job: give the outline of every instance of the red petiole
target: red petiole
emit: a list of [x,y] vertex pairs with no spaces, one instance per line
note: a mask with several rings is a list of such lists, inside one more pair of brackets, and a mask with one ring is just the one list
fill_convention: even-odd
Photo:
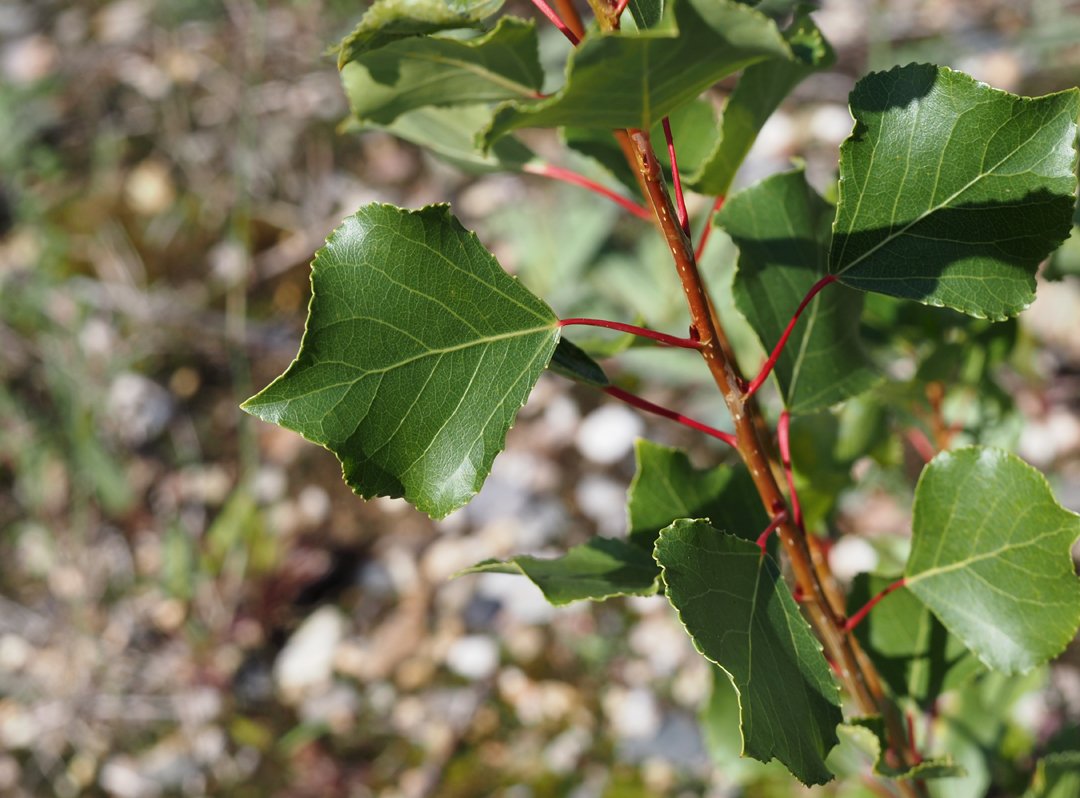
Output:
[[683,338],[651,330],[637,326],[608,320],[585,318],[569,318],[558,321],[558,327],[577,325],[599,327],[623,332],[657,341],[662,344],[673,347],[692,349],[701,349],[701,341],[693,337]]
[[855,629],[858,625],[875,606],[888,595],[906,585],[906,579],[902,577],[885,588],[872,598],[861,608],[855,613],[847,619],[844,625],[844,631],[849,632]]
[[761,550],[763,556],[765,553],[769,536],[781,525],[786,521],[788,516],[786,509],[781,509],[773,518],[770,524],[759,536],[756,542]]
[[722,441],[733,447],[738,446],[735,436],[687,417],[670,409],[651,402],[615,386],[608,386],[603,389],[605,393],[637,408],[672,420]]
[[828,274],[812,286],[797,308],[783,333],[763,367],[748,387],[745,394],[747,399],[758,390],[774,367],[802,312],[813,299],[823,288],[837,280],[837,276],[833,274]]
[[725,196],[720,196],[715,199],[712,207],[706,217],[705,225],[699,237],[699,241],[695,253],[695,260],[700,261],[705,248],[706,243],[710,236],[713,226],[712,221],[714,216],[722,207],[725,200]]
[[543,0],[532,0],[534,6],[552,22],[555,26],[568,40],[572,45],[577,46],[580,42],[579,37],[575,35],[563,21],[547,3]]
[[613,8],[612,13],[613,19],[618,19],[626,8],[628,6],[629,0],[619,0]]
[[797,492],[794,482],[790,450],[790,413],[785,409],[780,416],[777,427],[777,435],[782,465],[789,490],[793,522],[805,533],[802,515]]
[[662,123],[670,161],[675,199],[678,219],[680,225],[688,237],[690,236],[689,220],[681,183],[681,177],[678,167],[673,137],[668,116],[664,117]]
[[525,165],[524,171],[528,173],[546,177],[582,187],[587,189],[616,203],[635,216],[648,221],[652,221],[652,214],[650,210],[582,175],[564,168],[544,163]]

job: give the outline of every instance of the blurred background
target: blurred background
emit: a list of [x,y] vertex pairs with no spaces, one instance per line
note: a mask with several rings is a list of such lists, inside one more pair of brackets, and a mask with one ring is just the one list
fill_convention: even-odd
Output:
[[[354,0],[3,0],[0,9],[0,796],[224,796],[421,798],[425,796],[705,796],[794,794],[782,771],[737,759],[737,732],[721,723],[702,733],[697,718],[710,693],[711,675],[661,598],[550,608],[529,581],[499,574],[449,578],[478,560],[521,553],[555,553],[594,534],[621,535],[635,436],[688,446],[700,464],[723,456],[709,444],[550,375],[541,380],[479,497],[439,524],[395,500],[360,501],[347,490],[333,455],[236,408],[291,362],[303,328],[311,254],[342,218],[373,199],[414,207],[445,200],[501,259],[564,315],[605,315],[679,332],[687,320],[663,247],[652,229],[575,188],[520,176],[466,177],[381,132],[339,134],[347,109],[328,48],[352,28],[365,8]],[[826,191],[835,174],[837,146],[851,128],[845,100],[857,75],[917,59],[953,65],[999,88],[1036,95],[1080,82],[1080,3],[1063,1],[825,0],[815,18],[840,54],[835,69],[807,80],[768,125],[744,171],[744,183],[804,158],[815,185]],[[1061,502],[1080,510],[1080,281],[1080,255],[1066,254],[1021,323],[1004,325],[1006,343],[975,376],[950,377],[943,395],[895,393],[887,426],[955,419],[962,437],[1010,445],[1048,474]],[[1070,651],[1059,663],[1010,683],[981,679],[957,698],[970,720],[967,793],[985,795],[991,784],[1023,783],[1034,752],[1076,744],[1080,705],[1080,657]],[[913,452],[896,438],[870,463],[839,464],[840,502],[819,508],[841,576],[876,566],[908,529]],[[719,425],[724,416],[692,355],[632,349],[611,368],[619,382]],[[942,384],[931,372],[956,355],[918,348],[936,312],[912,311],[910,347],[888,341],[891,376]],[[720,292],[731,271],[732,248],[718,232],[704,258]],[[556,162],[603,176],[542,133],[529,141]],[[723,295],[719,297],[748,363],[761,351]],[[805,794],[873,795],[857,782]],[[802,443],[807,472],[822,473],[810,436]],[[1004,703],[1011,708],[1004,722],[977,714]]]

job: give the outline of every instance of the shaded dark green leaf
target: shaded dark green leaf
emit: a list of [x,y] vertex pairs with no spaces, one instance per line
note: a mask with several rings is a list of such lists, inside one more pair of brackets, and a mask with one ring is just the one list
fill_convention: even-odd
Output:
[[697,470],[683,451],[641,439],[634,444],[637,469],[629,489],[627,509],[630,541],[652,552],[659,530],[682,518],[707,518],[713,526],[750,541],[755,541],[769,523],[749,473],[742,464]]
[[386,125],[402,114],[428,106],[468,105],[536,96],[544,80],[539,60],[534,23],[504,16],[494,29],[479,37],[466,40],[436,36],[399,40],[358,56],[343,66],[341,75],[352,113],[360,120]]
[[515,128],[575,126],[605,129],[628,128],[649,129],[667,115],[698,97],[702,91],[723,77],[766,57],[791,57],[790,51],[773,22],[762,14],[728,0],[672,0],[666,5],[662,22],[648,31],[607,34],[591,33],[573,53],[568,64],[566,85],[552,97],[537,101],[509,103],[499,108],[489,129],[484,135],[486,145]]
[[563,556],[552,558],[541,558],[523,555],[504,561],[488,560],[466,569],[462,574],[490,572],[524,575],[537,585],[551,604],[562,605],[580,600],[601,600],[622,595],[651,595],[657,592],[659,569],[655,561],[640,548],[622,540],[596,537],[583,544],[572,548]]
[[795,58],[773,58],[748,66],[725,104],[718,138],[714,136],[711,152],[697,166],[689,166],[683,170],[686,184],[695,191],[716,196],[726,195],[738,169],[751,148],[765,122],[796,85],[813,72],[830,66],[835,60],[834,52],[809,16],[808,11],[802,10],[784,34]]
[[[717,216],[718,224],[723,226],[739,247],[739,263],[733,289],[737,306],[757,332],[767,352],[772,349],[810,288],[828,273],[828,226],[833,210],[809,187],[801,170],[772,176],[731,197]],[[805,309],[774,369],[786,404],[793,413],[807,413],[833,405],[870,388],[879,379],[862,348],[858,332],[863,300],[860,293],[832,284],[819,293]]]
[[664,529],[657,540],[655,556],[661,567],[667,595],[700,652],[729,673],[739,694],[744,753],[764,762],[776,757],[804,784],[821,784],[833,779],[824,758],[838,741],[836,727],[842,721],[838,691],[820,645],[802,616],[773,559],[752,542],[716,530],[704,521],[683,519]]
[[601,367],[583,350],[565,338],[561,338],[548,367],[556,373],[575,381],[601,388],[610,384],[609,380]]

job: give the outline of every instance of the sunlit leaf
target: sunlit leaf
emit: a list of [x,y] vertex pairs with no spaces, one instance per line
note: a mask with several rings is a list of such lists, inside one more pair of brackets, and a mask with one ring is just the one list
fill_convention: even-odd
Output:
[[857,83],[849,101],[857,126],[841,148],[839,197],[830,268],[846,285],[955,309],[974,316],[1001,320],[1026,308],[1034,298],[1036,267],[1069,233],[1075,200],[1077,118],[1080,113],[1080,90],[1074,89],[1034,99],[1019,97],[987,86],[948,68],[915,64],[868,76]]
[[1070,550],[1080,534],[1080,516],[1059,506],[1042,474],[1013,455],[998,449],[972,447],[938,454],[924,469],[916,490],[911,554],[905,571],[907,588],[935,612],[941,622],[989,667],[1006,672],[1025,671],[1058,655],[1073,638],[1080,623],[1080,582],[1075,575]]
[[472,233],[466,231],[443,204],[413,211],[372,203],[344,221],[317,254],[312,269],[313,293],[307,326],[298,356],[285,373],[242,406],[250,413],[293,430],[333,451],[342,462],[345,480],[361,497],[401,496],[432,517],[441,517],[466,503],[483,483],[516,415],[554,351],[559,335],[555,313],[505,272]]

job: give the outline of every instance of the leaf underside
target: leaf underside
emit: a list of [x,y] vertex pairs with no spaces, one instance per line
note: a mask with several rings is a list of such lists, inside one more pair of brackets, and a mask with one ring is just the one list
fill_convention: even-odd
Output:
[[294,431],[334,452],[342,463],[345,480],[361,497],[401,496],[432,517],[442,517],[466,503],[482,485],[516,415],[552,355],[559,337],[555,313],[505,272],[472,233],[465,230],[444,205],[413,211],[372,203],[345,220],[316,255],[312,268],[312,297],[307,325],[297,358],[285,373],[242,406],[248,412]]
[[973,316],[1000,320],[1020,312],[1034,300],[1035,268],[1069,233],[1076,189],[1076,122],[1080,107],[1080,90],[1074,89],[1032,100],[996,90],[948,68],[914,64],[867,76],[856,85],[849,102],[857,126],[841,147],[839,195],[829,270],[854,288],[950,307]]
[[824,758],[838,741],[836,726],[842,722],[838,690],[818,642],[803,618],[774,561],[752,542],[718,531],[704,521],[683,519],[664,529],[657,540],[655,555],[661,567],[667,595],[697,647],[708,659],[723,667],[739,692],[744,753],[764,762],[776,757],[804,784],[822,784],[833,778]]
[[[827,273],[829,231],[832,209],[807,183],[802,170],[774,175],[733,196],[718,215],[717,223],[723,226],[739,248],[738,268],[733,287],[736,305],[757,332],[767,352],[773,348],[808,290]],[[859,327],[863,301],[861,293],[832,284],[820,292],[805,309],[776,364],[775,373],[788,409],[794,413],[806,413],[825,408],[871,388],[880,379],[859,342]]]
[[[884,755],[888,749],[883,722],[880,716],[854,718],[840,726],[841,746],[830,758],[830,764],[849,744],[863,761],[869,760],[873,773],[882,777],[896,779],[918,779],[925,780],[961,777],[966,775],[965,768],[954,763],[950,757],[930,758],[909,767],[895,767],[888,764]],[[863,768],[853,768],[851,772],[842,771],[837,775],[856,776]]]
[[1075,575],[1070,550],[1080,534],[1080,517],[1057,504],[1043,475],[1012,454],[993,448],[972,447],[939,454],[926,466],[917,485],[913,515],[912,549],[905,571],[907,588],[936,614],[942,623],[989,667],[1006,672],[1024,672],[1060,653],[1075,635],[1080,621],[1080,582]]

